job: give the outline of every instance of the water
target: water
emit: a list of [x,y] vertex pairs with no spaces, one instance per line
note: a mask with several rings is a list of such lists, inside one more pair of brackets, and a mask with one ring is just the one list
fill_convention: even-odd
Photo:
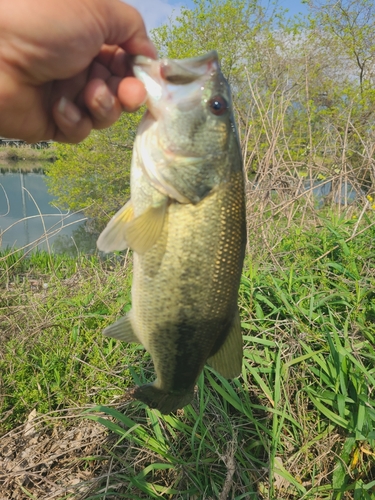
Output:
[[72,213],[61,211],[57,206],[53,205],[54,198],[48,193],[44,175],[40,173],[13,173],[0,173],[0,249],[17,248],[49,250],[58,253],[67,252],[73,254],[78,251],[92,251],[95,247],[96,236],[90,235],[85,228],[86,217],[81,213]]
[[334,188],[333,181],[329,179],[327,180],[314,180],[306,179],[303,185],[303,190],[306,191],[311,190],[318,203],[318,207],[324,206],[324,201],[331,193],[334,194],[333,199],[334,203],[343,205],[346,204],[350,204],[365,196],[365,192],[361,189],[357,189],[348,181],[343,181],[335,191],[334,193],[333,192]]

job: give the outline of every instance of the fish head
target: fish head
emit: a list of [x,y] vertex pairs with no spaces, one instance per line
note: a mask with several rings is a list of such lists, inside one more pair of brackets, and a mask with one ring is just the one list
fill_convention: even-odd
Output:
[[155,60],[142,56],[136,56],[134,60],[133,69],[135,76],[143,82],[147,91],[147,106],[148,110],[143,126],[145,131],[152,126],[153,148],[162,153],[163,157],[174,161],[179,158],[202,159],[220,157],[227,152],[230,139],[238,141],[235,124],[233,117],[230,88],[220,69],[218,56],[215,50],[199,57],[180,60],[167,59]]

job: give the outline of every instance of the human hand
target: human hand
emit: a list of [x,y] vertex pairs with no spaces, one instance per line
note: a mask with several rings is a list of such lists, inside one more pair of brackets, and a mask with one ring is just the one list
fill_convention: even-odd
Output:
[[98,129],[108,127],[118,119],[122,110],[133,111],[141,105],[147,96],[143,84],[133,77],[129,65],[129,55],[141,54],[152,58],[156,57],[156,50],[147,36],[142,18],[136,9],[118,0],[40,0],[36,2],[29,0],[0,0],[0,135],[22,139],[31,142],[51,139],[56,141],[76,143],[84,139],[93,128]]

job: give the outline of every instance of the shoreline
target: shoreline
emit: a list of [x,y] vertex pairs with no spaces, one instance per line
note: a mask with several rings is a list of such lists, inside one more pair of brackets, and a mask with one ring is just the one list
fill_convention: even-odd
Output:
[[56,151],[54,146],[40,149],[27,145],[25,146],[0,146],[0,173],[4,174],[7,173],[15,173],[19,172],[23,173],[36,172],[40,173],[44,171],[48,163],[53,163],[56,159]]
[[55,161],[56,157],[56,150],[54,146],[50,146],[42,148],[34,148],[29,145],[24,145],[20,146],[0,146],[0,162],[3,161],[17,162],[18,161]]

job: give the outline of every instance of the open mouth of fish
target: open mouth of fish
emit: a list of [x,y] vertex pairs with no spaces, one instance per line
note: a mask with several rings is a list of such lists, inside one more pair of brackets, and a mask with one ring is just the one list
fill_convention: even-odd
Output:
[[168,105],[177,102],[180,109],[184,107],[188,109],[192,107],[200,101],[202,92],[204,88],[206,81],[215,75],[219,67],[218,56],[216,51],[212,51],[202,56],[181,60],[164,59],[160,60],[156,60],[143,56],[135,56],[133,63],[133,71],[136,77],[144,83],[148,96],[147,106],[149,111],[157,120],[163,112],[168,112]]

